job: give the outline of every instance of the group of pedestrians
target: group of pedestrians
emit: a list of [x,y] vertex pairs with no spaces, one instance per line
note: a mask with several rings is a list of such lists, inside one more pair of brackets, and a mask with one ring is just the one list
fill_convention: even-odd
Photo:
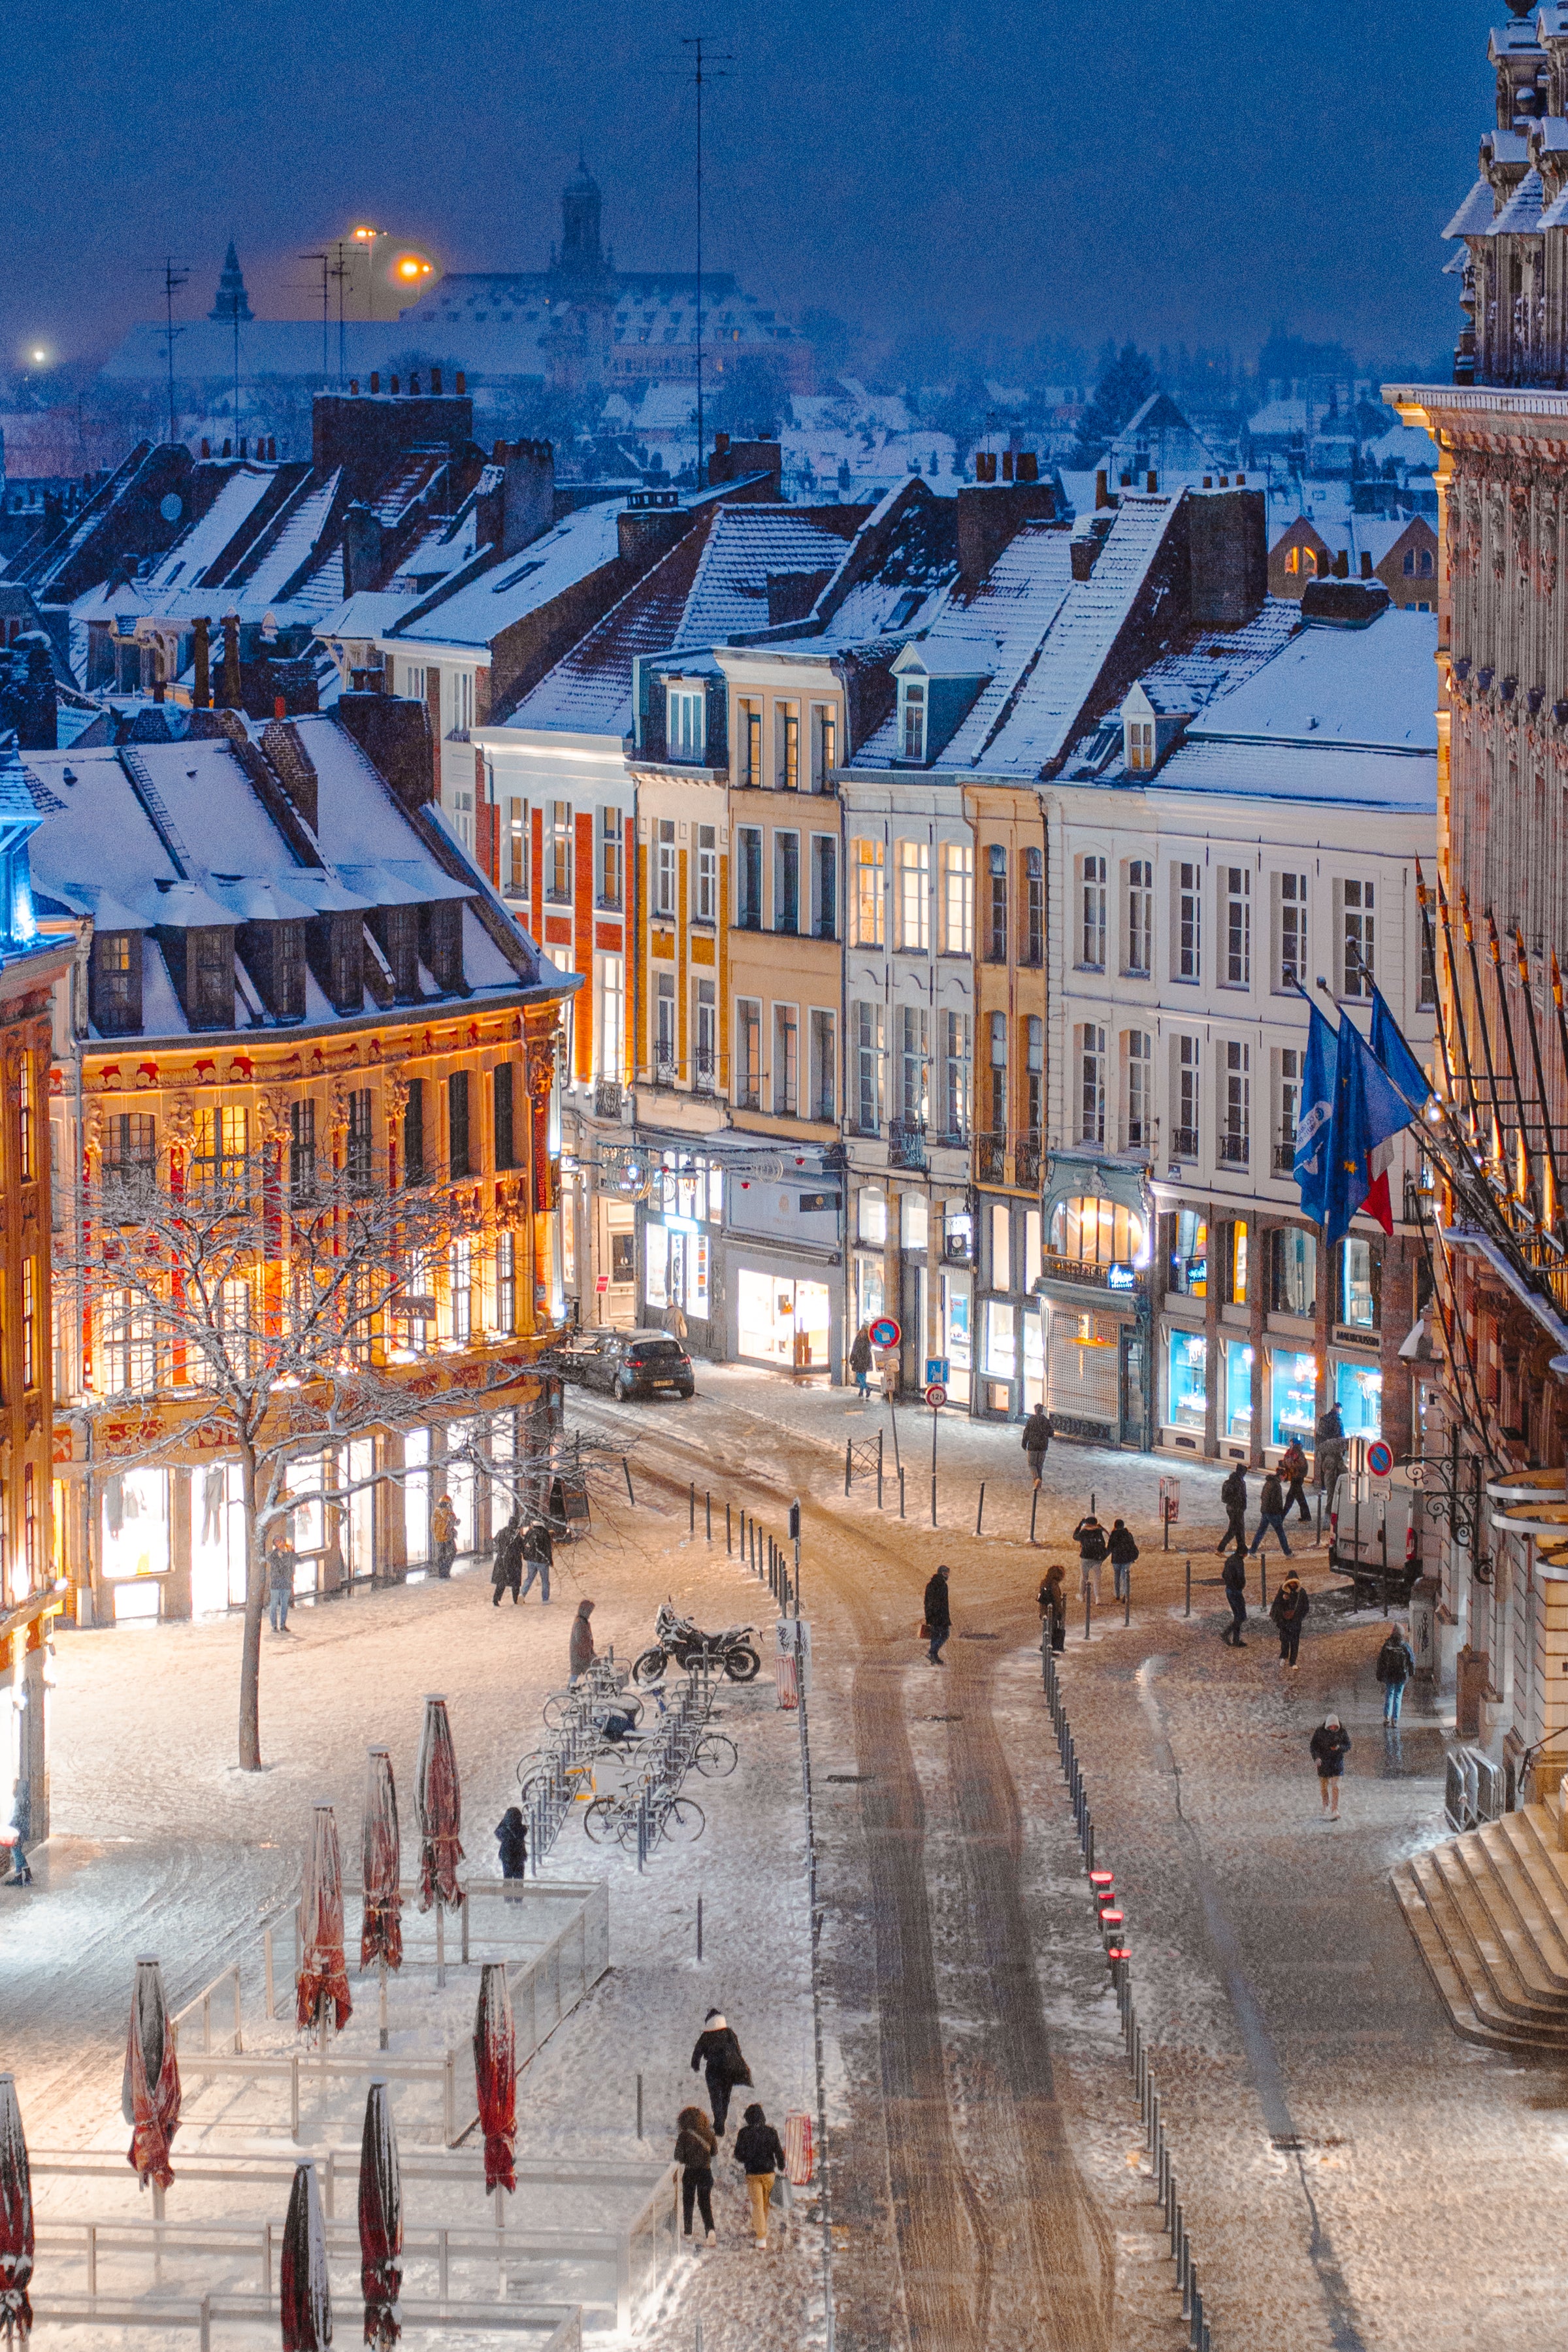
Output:
[[1221,1487],[1221,1498],[1226,1512],[1226,1528],[1216,1549],[1223,1555],[1231,1551],[1258,1553],[1262,1549],[1266,1534],[1272,1530],[1285,1557],[1292,1556],[1285,1530],[1287,1517],[1294,1506],[1300,1520],[1310,1526],[1313,1517],[1304,1490],[1309,1459],[1298,1443],[1293,1440],[1277,1467],[1265,1473],[1259,1501],[1258,1525],[1250,1549],[1247,1540],[1247,1488],[1245,1466],[1236,1464]]
[[[718,2242],[712,2206],[713,2163],[726,2134],[731,2101],[737,2087],[754,2087],[737,2034],[721,2011],[709,2010],[691,2056],[691,2071],[702,2073],[708,2093],[709,2110],[691,2104],[678,2116],[674,2160],[681,2168],[683,2234],[692,2239],[694,2207],[700,2216],[709,2246]],[[791,2194],[784,2147],[759,2102],[745,2105],[742,2126],[735,2136],[733,2158],[744,2176],[755,2246],[767,2250],[771,2213],[776,2209],[781,2219],[790,2209]]]
[[550,1587],[553,1559],[553,1538],[548,1519],[535,1512],[525,1521],[520,1506],[514,1511],[496,1538],[492,1569],[493,1605],[499,1607],[504,1591],[510,1590],[515,1606],[531,1589],[536,1580],[540,1582],[542,1602],[550,1603]]

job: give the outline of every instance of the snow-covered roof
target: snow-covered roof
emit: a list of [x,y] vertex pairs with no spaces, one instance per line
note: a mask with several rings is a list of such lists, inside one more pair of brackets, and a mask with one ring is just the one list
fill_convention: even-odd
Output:
[[[1327,745],[1320,750],[1305,744],[1194,740],[1192,731],[1156,774],[1154,789],[1224,795],[1227,800],[1247,795],[1408,811],[1435,818],[1436,801],[1436,756],[1415,758],[1363,749]],[[1132,783],[1140,780],[1125,776],[1117,781]]]
[[1345,628],[1310,623],[1298,631],[1256,675],[1190,724],[1187,740],[1208,735],[1252,742],[1288,742],[1436,755],[1436,616],[1390,608],[1366,628]]
[[1495,198],[1490,184],[1483,177],[1477,180],[1441,234],[1446,240],[1491,233],[1495,210]]
[[1491,224],[1491,234],[1539,234],[1542,226],[1542,216],[1545,203],[1545,189],[1539,171],[1532,167],[1525,175],[1507,205]]
[[581,508],[512,556],[500,560],[448,589],[437,589],[403,614],[385,634],[397,641],[489,647],[499,634],[617,558],[620,500]]

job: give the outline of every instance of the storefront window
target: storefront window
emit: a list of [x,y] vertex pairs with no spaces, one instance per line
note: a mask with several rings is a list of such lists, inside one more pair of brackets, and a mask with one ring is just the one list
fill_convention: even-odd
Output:
[[910,1192],[901,1195],[900,1203],[901,1247],[907,1251],[923,1251],[927,1248],[929,1223],[929,1202],[923,1193]]
[[1174,1292],[1193,1297],[1206,1297],[1208,1238],[1206,1220],[1194,1210],[1179,1210],[1174,1216],[1170,1285]]
[[1203,1333],[1172,1332],[1169,1342],[1168,1376],[1168,1422],[1176,1427],[1203,1430],[1206,1416],[1206,1341]]
[[[105,1481],[102,1496],[100,1571],[106,1581],[164,1576],[171,1569],[168,1474],[161,1469],[137,1469],[112,1475]],[[155,1595],[147,1613],[156,1614]]]
[[1298,1227],[1276,1231],[1272,1237],[1273,1270],[1271,1310],[1307,1318],[1315,1318],[1317,1307],[1317,1243],[1311,1234]]
[[1342,1246],[1342,1289],[1341,1319],[1344,1326],[1370,1329],[1377,1327],[1377,1306],[1372,1246],[1369,1242],[1350,1236]]
[[1013,1303],[993,1299],[986,1302],[984,1372],[991,1377],[1009,1380],[1017,1377],[1016,1313]]
[[943,1276],[945,1351],[950,1360],[950,1392],[955,1403],[969,1403],[973,1367],[970,1276],[951,1279]]
[[1272,1357],[1270,1424],[1270,1444],[1282,1447],[1300,1437],[1310,1449],[1316,1428],[1317,1366],[1311,1352],[1274,1349]]
[[880,1258],[858,1255],[854,1262],[856,1294],[856,1328],[878,1319],[884,1311],[884,1280],[883,1263]]
[[961,1264],[970,1264],[973,1255],[973,1216],[961,1204],[948,1203],[944,1213],[944,1254],[949,1261]]
[[687,1312],[706,1320],[710,1312],[710,1239],[706,1233],[700,1233],[692,1237],[687,1261],[688,1273]]
[[1382,1434],[1381,1403],[1384,1376],[1379,1369],[1341,1362],[1335,1367],[1334,1390],[1347,1436],[1376,1437]]
[[1025,1307],[1023,1319],[1024,1402],[1026,1411],[1044,1402],[1045,1380],[1044,1328],[1042,1311],[1030,1307]]
[[738,1354],[799,1370],[826,1368],[830,1331],[830,1299],[826,1285],[795,1280],[742,1267],[737,1272]]
[[887,1199],[881,1192],[863,1188],[858,1194],[858,1237],[864,1244],[876,1247],[884,1247],[887,1236]]
[[662,1309],[668,1305],[668,1234],[664,1225],[650,1223],[645,1227],[645,1301],[647,1306]]
[[1087,1196],[1058,1202],[1051,1213],[1049,1247],[1055,1254],[1077,1262],[1100,1265],[1144,1263],[1146,1255],[1143,1220],[1133,1212],[1100,1196]]
[[1227,1434],[1233,1437],[1248,1435],[1251,1426],[1253,1349],[1250,1345],[1235,1340],[1225,1343],[1226,1367],[1226,1427]]

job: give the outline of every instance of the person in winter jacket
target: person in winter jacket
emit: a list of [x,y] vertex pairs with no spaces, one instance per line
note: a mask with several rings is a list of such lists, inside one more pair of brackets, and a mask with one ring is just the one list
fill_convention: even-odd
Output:
[[923,1617],[929,1645],[928,1654],[931,1664],[940,1666],[942,1663],[940,1653],[950,1637],[952,1626],[950,1596],[948,1587],[949,1570],[946,1565],[940,1565],[926,1585],[923,1601]]
[[1221,1486],[1221,1499],[1227,1513],[1227,1526],[1216,1549],[1222,1555],[1233,1546],[1244,1553],[1247,1548],[1246,1516],[1247,1504],[1245,1471],[1238,1463]]
[[855,1377],[857,1391],[861,1397],[869,1397],[869,1377],[873,1363],[873,1352],[868,1326],[863,1323],[857,1331],[851,1344],[849,1354],[849,1367]]
[[1230,1646],[1247,1646],[1243,1630],[1247,1622],[1247,1574],[1245,1555],[1234,1550],[1226,1559],[1222,1575],[1232,1614],[1232,1622],[1221,1637]]
[[521,1597],[525,1598],[537,1578],[540,1581],[542,1603],[550,1602],[550,1582],[553,1561],[553,1541],[551,1527],[543,1517],[535,1517],[521,1538],[521,1558],[528,1563],[528,1573],[522,1583]]
[[1034,1489],[1040,1489],[1044,1464],[1054,1432],[1054,1423],[1042,1404],[1036,1404],[1026,1422],[1022,1434],[1022,1449],[1026,1454]]
[[739,2085],[751,2086],[752,2078],[742,2052],[737,2036],[721,2011],[710,2009],[691,2056],[692,2071],[702,2070],[710,2096],[715,2137],[723,2138],[729,2105],[732,2090]]
[[1340,1784],[1343,1770],[1343,1759],[1352,1744],[1350,1736],[1336,1716],[1330,1715],[1311,1735],[1309,1745],[1319,1774],[1322,1811],[1333,1820],[1339,1819]]
[[1376,1659],[1376,1676],[1384,1687],[1384,1719],[1386,1724],[1399,1724],[1405,1685],[1415,1672],[1415,1658],[1401,1624],[1392,1626]]
[[579,1602],[577,1613],[573,1622],[569,1640],[569,1679],[574,1684],[592,1666],[595,1654],[595,1643],[589,1621],[595,1606],[592,1600],[584,1600]]
[[1286,1557],[1291,1556],[1284,1528],[1285,1499],[1280,1478],[1277,1473],[1271,1472],[1265,1476],[1261,1494],[1259,1523],[1251,1550],[1256,1553],[1262,1550],[1265,1534],[1272,1528]]
[[1108,1540],[1108,1554],[1113,1569],[1113,1598],[1120,1600],[1126,1597],[1130,1583],[1130,1569],[1139,1557],[1139,1549],[1134,1538],[1120,1516],[1114,1520]]
[[274,1536],[268,1555],[268,1574],[269,1622],[275,1633],[286,1633],[289,1611],[293,1596],[297,1558],[284,1528],[279,1528]]
[[515,1509],[496,1539],[492,1569],[493,1605],[499,1607],[503,1593],[510,1586],[515,1605],[518,1600],[521,1570],[521,1535],[519,1514]]
[[1279,1467],[1281,1478],[1288,1483],[1284,1508],[1287,1516],[1293,1505],[1299,1507],[1299,1518],[1310,1524],[1312,1515],[1305,1496],[1304,1483],[1309,1466],[1309,1458],[1298,1440],[1293,1438],[1281,1458]]
[[1315,1433],[1315,1465],[1317,1484],[1326,1494],[1328,1505],[1331,1507],[1335,1488],[1344,1467],[1346,1444],[1342,1414],[1336,1401],[1318,1418]]
[[767,2123],[762,2105],[753,2103],[745,2107],[744,2125],[735,2140],[735,2158],[744,2170],[757,2246],[765,2250],[768,2242],[768,2214],[774,2177],[785,2168],[784,2151],[775,2129]]
[[716,2243],[711,2200],[713,2182],[711,2166],[718,2141],[706,2113],[693,2105],[681,2110],[678,2118],[678,2134],[672,2157],[682,2171],[683,2233],[688,2240],[692,2236],[693,2204],[700,2209],[709,2245]]
[[1085,1594],[1092,1593],[1095,1605],[1100,1603],[1100,1569],[1107,1555],[1107,1533],[1091,1510],[1084,1516],[1073,1531],[1073,1540],[1079,1544],[1080,1567],[1080,1592]]
[[429,1524],[430,1538],[433,1547],[435,1572],[438,1579],[449,1579],[456,1554],[458,1528],[458,1515],[447,1494],[443,1491],[432,1510]]
[[525,1876],[527,1858],[527,1828],[520,1808],[513,1806],[507,1809],[494,1832],[498,1843],[500,1871],[504,1879],[521,1879]]
[[1039,1588],[1038,1601],[1044,1622],[1043,1631],[1048,1633],[1051,1648],[1058,1653],[1064,1651],[1066,1628],[1065,1569],[1059,1564],[1052,1564]]
[[1299,1671],[1298,1653],[1301,1629],[1310,1606],[1309,1595],[1293,1571],[1286,1577],[1270,1608],[1270,1615],[1280,1633],[1280,1663]]

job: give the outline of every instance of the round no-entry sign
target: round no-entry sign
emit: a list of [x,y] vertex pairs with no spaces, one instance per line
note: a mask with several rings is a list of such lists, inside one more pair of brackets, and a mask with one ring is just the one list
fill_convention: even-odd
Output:
[[1384,1440],[1373,1440],[1368,1446],[1366,1457],[1368,1470],[1374,1477],[1385,1477],[1391,1474],[1394,1464],[1392,1449]]
[[901,1328],[897,1320],[889,1317],[882,1317],[869,1326],[868,1337],[873,1346],[879,1349],[897,1347],[901,1341]]
[[932,1383],[924,1392],[926,1404],[934,1411],[944,1405],[947,1401],[948,1391],[945,1386],[940,1383]]

